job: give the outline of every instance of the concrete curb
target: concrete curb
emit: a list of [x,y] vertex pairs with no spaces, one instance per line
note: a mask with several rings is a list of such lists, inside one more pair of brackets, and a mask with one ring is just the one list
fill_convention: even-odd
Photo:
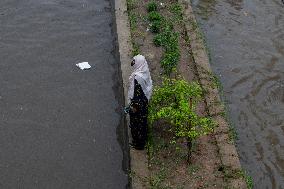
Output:
[[[129,23],[127,9],[127,4],[126,0],[114,0],[115,16],[117,36],[118,47],[120,63],[121,72],[123,84],[124,93],[125,105],[127,105],[128,81],[128,79],[131,73],[131,69],[130,64],[132,58],[131,55],[132,44],[131,41],[131,36]],[[133,149],[130,149],[130,180],[131,178],[130,184],[130,188],[137,189],[142,189],[146,188],[145,183],[147,183],[147,179],[149,178],[148,162],[147,155],[146,151],[137,151]],[[126,124],[128,128],[129,122],[129,118],[130,117],[126,116]],[[131,137],[130,133],[128,129],[129,140]]]
[[[179,3],[184,7],[184,13],[185,25],[187,32],[187,34],[190,38],[190,43],[192,51],[194,62],[196,66],[199,79],[202,86],[207,93],[205,95],[205,101],[209,114],[219,125],[214,132],[218,147],[221,161],[224,167],[228,168],[233,171],[236,170],[240,171],[242,168],[240,163],[239,158],[235,145],[230,142],[229,137],[229,125],[227,121],[219,114],[225,111],[221,101],[218,89],[212,88],[212,84],[214,85],[210,78],[212,75],[212,71],[210,66],[208,57],[203,39],[199,36],[200,32],[197,26],[197,22],[192,9],[190,0],[179,0]],[[237,178],[230,179],[229,188],[247,189],[245,178],[239,177]]]

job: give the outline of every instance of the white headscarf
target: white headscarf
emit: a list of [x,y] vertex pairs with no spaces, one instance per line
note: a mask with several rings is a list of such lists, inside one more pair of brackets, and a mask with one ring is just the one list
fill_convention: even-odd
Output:
[[136,62],[135,63],[133,66],[133,71],[130,77],[129,78],[129,85],[130,83],[128,94],[128,102],[130,103],[134,95],[134,79],[138,80],[137,81],[141,86],[144,93],[149,101],[152,94],[152,81],[149,70],[147,61],[146,61],[145,57],[139,54],[132,59]]

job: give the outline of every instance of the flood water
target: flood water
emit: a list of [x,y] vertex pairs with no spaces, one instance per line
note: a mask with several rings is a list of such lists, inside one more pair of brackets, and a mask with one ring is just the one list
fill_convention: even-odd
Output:
[[[0,0],[0,152],[0,189],[120,189],[128,187],[128,173],[126,169],[128,165],[127,147],[122,109],[123,99],[120,76],[120,64],[117,58],[116,39],[114,30],[115,26],[113,0]],[[77,68],[76,63],[88,61],[92,68],[84,71]]]
[[238,134],[237,147],[243,168],[253,177],[255,188],[260,189],[264,188],[275,189],[284,188],[284,6],[281,0],[192,0],[193,7],[207,40],[207,44],[211,53],[211,65],[215,73],[220,77],[224,89],[224,95],[227,102],[230,113],[230,117],[235,127]]

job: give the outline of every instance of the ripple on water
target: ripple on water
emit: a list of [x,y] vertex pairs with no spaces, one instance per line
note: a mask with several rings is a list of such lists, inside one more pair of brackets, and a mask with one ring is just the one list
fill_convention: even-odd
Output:
[[228,102],[231,113],[231,118],[236,126],[239,138],[237,142],[238,149],[243,167],[247,169],[253,178],[257,189],[267,188],[272,189],[284,188],[284,29],[284,7],[280,0],[193,0],[194,9],[205,33],[212,57],[212,67],[218,75],[221,75],[221,80],[224,87],[224,93]]

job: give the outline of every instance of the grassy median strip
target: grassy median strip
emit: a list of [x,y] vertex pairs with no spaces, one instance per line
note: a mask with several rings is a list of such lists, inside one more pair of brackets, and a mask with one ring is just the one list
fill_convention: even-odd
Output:
[[[127,0],[129,19],[130,19],[131,33],[133,48],[132,55],[143,54],[147,58],[154,83],[154,89],[152,98],[149,107],[149,136],[147,148],[148,150],[148,167],[151,173],[147,183],[149,188],[157,189],[162,188],[226,188],[230,179],[243,174],[236,174],[232,177],[224,171],[222,163],[220,161],[218,149],[216,145],[216,141],[212,133],[216,123],[208,116],[204,107],[204,91],[196,76],[196,72],[190,47],[190,38],[185,31],[185,21],[183,17],[183,6],[180,5],[177,0],[155,0],[149,1]],[[214,82],[212,87],[216,87],[220,83]],[[187,74],[194,74],[190,78]],[[185,72],[190,69],[190,73]]]

